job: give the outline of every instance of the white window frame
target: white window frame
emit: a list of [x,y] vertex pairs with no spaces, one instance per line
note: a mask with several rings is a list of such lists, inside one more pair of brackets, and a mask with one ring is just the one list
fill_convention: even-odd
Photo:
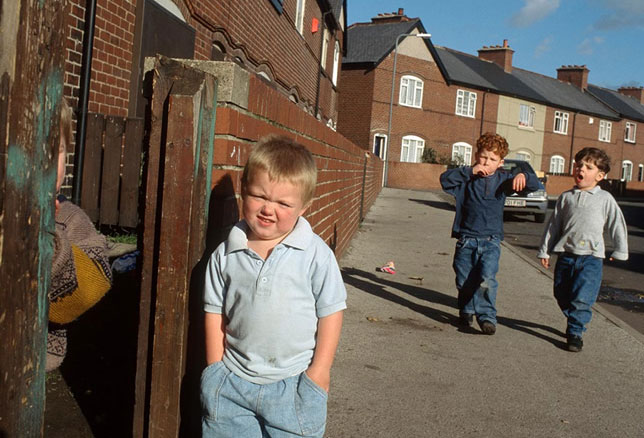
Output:
[[330,32],[325,28],[323,32],[323,41],[321,53],[320,58],[320,64],[322,68],[322,69],[326,69],[326,65],[328,48],[328,44],[330,40]]
[[611,140],[612,122],[611,122],[604,120],[600,120],[599,127],[599,131],[598,140],[604,142],[610,142]]
[[[374,134],[374,138],[372,151],[375,155],[384,160],[386,157],[386,152],[388,143],[387,139],[387,135],[383,134]],[[383,141],[381,147],[381,148],[378,154],[376,153],[376,149],[377,139],[382,137]]]
[[296,0],[296,5],[295,24],[296,28],[301,35],[303,35],[304,29],[304,24],[305,6],[306,0]]
[[456,99],[456,105],[455,114],[466,117],[474,118],[476,113],[476,104],[477,94],[474,92],[458,89]]
[[631,122],[626,122],[624,141],[631,143],[636,143],[636,130],[637,126],[635,123]]
[[529,164],[531,161],[531,153],[523,151],[519,151],[515,153],[515,159],[528,162]]
[[338,41],[336,41],[334,47],[334,57],[333,61],[332,80],[333,85],[336,86],[337,84],[338,75],[340,59],[340,46]]
[[534,129],[534,123],[536,115],[536,108],[533,106],[525,104],[520,104],[518,126],[524,128]]
[[452,153],[451,157],[452,161],[456,162],[460,165],[466,166],[470,166],[472,162],[472,146],[467,143],[463,142],[458,142],[452,145]]
[[[411,135],[402,137],[401,149],[400,162],[410,162],[419,163],[421,162],[425,144],[425,140],[417,136]],[[413,152],[413,156],[411,155]]]
[[565,165],[565,158],[561,156],[557,155],[553,155],[550,160],[549,173],[554,174],[562,174],[564,173]]
[[417,108],[422,108],[422,101],[424,84],[420,78],[410,75],[406,75],[401,78],[400,84],[399,101],[400,105]]
[[630,181],[632,180],[632,176],[633,164],[630,160],[623,160],[622,163],[622,171],[621,180],[624,181]]
[[644,181],[644,165],[640,164],[639,163],[638,170],[638,181],[640,182]]
[[569,113],[565,112],[555,111],[554,116],[554,121],[553,132],[560,134],[567,135],[568,124],[569,118]]

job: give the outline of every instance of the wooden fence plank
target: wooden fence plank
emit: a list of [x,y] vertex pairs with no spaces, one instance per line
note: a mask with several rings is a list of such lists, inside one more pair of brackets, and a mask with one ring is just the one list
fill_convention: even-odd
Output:
[[141,179],[141,159],[144,125],[143,119],[128,119],[126,123],[125,134],[125,142],[123,154],[123,159],[120,196],[119,217],[119,225],[126,227],[136,227],[138,224],[138,208],[139,190]]
[[2,80],[2,103],[0,107],[0,141],[3,155],[0,185],[3,213],[0,234],[0,335],[3,349],[0,355],[0,436],[28,438],[43,436],[45,396],[45,353],[47,333],[48,305],[47,294],[50,282],[55,208],[54,199],[59,138],[60,101],[63,93],[65,32],[59,32],[64,26],[66,4],[65,0],[50,0],[46,2],[0,1],[0,16],[2,20],[0,59],[0,76]]
[[100,210],[100,223],[107,225],[117,225],[119,217],[119,193],[121,165],[122,146],[125,122],[122,118],[112,117],[107,117],[105,127],[103,158],[101,185]]
[[88,114],[85,149],[84,160],[82,172],[82,181],[81,206],[93,222],[99,221],[99,206],[100,184],[102,161],[103,136],[105,127],[105,117],[100,114]]

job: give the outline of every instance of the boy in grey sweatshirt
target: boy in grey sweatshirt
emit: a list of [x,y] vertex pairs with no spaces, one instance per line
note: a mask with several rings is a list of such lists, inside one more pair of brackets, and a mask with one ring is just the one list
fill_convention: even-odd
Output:
[[610,170],[610,159],[604,151],[596,148],[584,148],[575,155],[574,173],[575,187],[561,194],[557,201],[554,212],[544,231],[539,252],[537,256],[545,268],[549,268],[549,253],[559,253],[554,274],[554,295],[562,311],[567,318],[567,346],[569,351],[580,352],[583,346],[582,335],[592,316],[592,306],[596,301],[601,284],[603,259],[605,258],[603,231],[607,229],[612,239],[614,248],[610,259],[628,260],[627,230],[625,220],[617,203],[610,193],[601,189],[598,184]]

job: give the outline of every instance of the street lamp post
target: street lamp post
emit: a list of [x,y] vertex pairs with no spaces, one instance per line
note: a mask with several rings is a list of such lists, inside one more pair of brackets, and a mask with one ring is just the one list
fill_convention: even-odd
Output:
[[394,62],[392,76],[391,92],[389,108],[388,129],[385,153],[384,172],[384,185],[387,186],[388,176],[389,148],[391,141],[392,118],[394,95],[398,48],[399,42],[402,37],[412,36],[422,38],[430,38],[432,34],[426,33],[405,33],[397,36],[395,44],[394,57]]

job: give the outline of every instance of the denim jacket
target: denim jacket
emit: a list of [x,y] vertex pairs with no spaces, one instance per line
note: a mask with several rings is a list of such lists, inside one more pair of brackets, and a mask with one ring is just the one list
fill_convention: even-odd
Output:
[[[503,240],[503,209],[506,196],[513,192],[512,187],[513,173],[499,169],[494,174],[484,177],[473,174],[472,167],[458,167],[460,168],[449,169],[440,176],[441,185],[444,191],[454,196],[456,211],[452,229],[452,237],[460,238],[461,236],[476,237],[497,237]],[[543,189],[543,185],[534,174],[525,173],[526,179],[526,185],[525,190],[532,191]]]

